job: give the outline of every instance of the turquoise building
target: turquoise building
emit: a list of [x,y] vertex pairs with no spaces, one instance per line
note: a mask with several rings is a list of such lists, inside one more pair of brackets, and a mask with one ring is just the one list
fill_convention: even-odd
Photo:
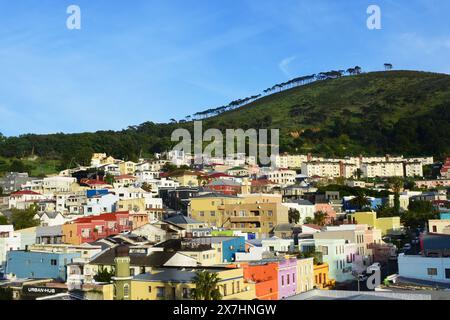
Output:
[[6,274],[14,276],[18,278],[43,279],[52,279],[65,282],[67,278],[66,265],[72,263],[74,258],[80,258],[81,253],[63,253],[31,251],[9,251],[7,254]]

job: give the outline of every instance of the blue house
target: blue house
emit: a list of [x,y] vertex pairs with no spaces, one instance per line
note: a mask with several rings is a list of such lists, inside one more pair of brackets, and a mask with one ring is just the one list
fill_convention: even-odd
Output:
[[73,261],[73,259],[81,257],[81,253],[67,253],[28,251],[9,251],[7,254],[6,274],[14,275],[18,278],[45,279],[49,278],[61,281],[66,281],[67,276],[66,271],[66,266]]
[[[353,205],[351,201],[354,197],[353,196],[351,197],[343,197],[343,205],[344,211],[354,211],[362,209],[357,206]],[[371,210],[375,210],[380,206],[382,205],[383,201],[384,200],[380,198],[368,197],[366,198],[369,200],[370,204],[369,206]]]
[[245,237],[222,237],[211,237],[211,243],[221,244],[220,250],[222,254],[222,262],[226,263],[230,263],[235,261],[235,256],[236,252],[245,252]]

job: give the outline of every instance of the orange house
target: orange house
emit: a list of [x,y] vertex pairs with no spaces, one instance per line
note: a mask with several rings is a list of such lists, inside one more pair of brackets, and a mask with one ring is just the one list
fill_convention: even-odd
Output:
[[329,279],[329,265],[326,263],[325,263],[318,265],[314,265],[314,281],[316,288],[321,289],[325,289],[328,287],[333,285],[334,281],[334,280]]
[[240,264],[244,269],[244,279],[248,282],[255,283],[256,297],[259,300],[278,300],[278,263],[274,262],[269,263],[260,263]]

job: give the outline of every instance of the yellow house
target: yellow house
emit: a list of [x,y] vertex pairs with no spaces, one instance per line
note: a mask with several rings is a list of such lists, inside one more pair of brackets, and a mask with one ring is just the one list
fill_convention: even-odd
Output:
[[121,175],[132,175],[135,173],[136,169],[136,163],[135,163],[131,161],[126,161],[119,163],[119,170]]
[[225,204],[237,204],[242,203],[242,199],[235,196],[227,196],[222,194],[214,193],[209,193],[209,194],[198,196],[191,199],[188,209],[190,216],[194,219],[206,223],[211,226],[221,227],[225,222],[227,220],[224,215],[225,209]]
[[255,285],[244,281],[243,272],[243,268],[213,267],[211,268],[167,268],[155,270],[151,273],[142,274],[134,277],[131,283],[131,300],[192,300],[191,294],[191,290],[195,288],[195,280],[196,272],[205,270],[210,273],[216,273],[219,279],[218,288],[224,300],[252,300],[256,298],[255,291]]
[[357,212],[350,215],[349,222],[359,224],[366,224],[370,227],[375,228],[380,230],[383,236],[401,231],[402,227],[400,220],[400,217],[395,217],[377,218],[376,212]]
[[297,259],[297,294],[309,291],[314,289],[314,267],[313,258],[308,258],[306,259]]
[[119,211],[129,211],[142,212],[146,210],[145,199],[146,198],[134,198],[132,199],[127,199],[119,200],[117,204],[117,207]]
[[282,205],[282,200],[281,195],[265,194],[245,194],[238,197],[234,196],[228,196],[216,193],[212,193],[203,195],[191,199],[189,207],[189,212],[192,218],[199,221],[204,222],[213,227],[222,227],[235,230],[257,234],[260,238],[264,235],[268,235],[277,224],[288,223],[288,208]]
[[198,178],[202,175],[200,173],[191,171],[178,171],[170,174],[170,177],[176,181],[181,185],[179,186],[186,186],[195,187],[200,185],[202,180]]
[[316,288],[321,289],[325,289],[326,290],[334,286],[335,281],[333,279],[329,279],[329,266],[327,263],[324,263],[320,264],[314,265],[314,284]]

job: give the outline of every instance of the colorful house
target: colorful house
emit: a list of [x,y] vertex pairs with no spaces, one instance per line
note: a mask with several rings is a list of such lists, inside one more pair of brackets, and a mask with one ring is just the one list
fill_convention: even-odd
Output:
[[307,258],[305,259],[297,259],[297,277],[296,281],[297,283],[297,288],[296,292],[297,294],[309,291],[314,288],[314,258]]
[[192,289],[196,288],[195,281],[197,271],[205,271],[217,274],[219,279],[218,288],[222,296],[222,300],[251,300],[255,299],[255,285],[250,283],[246,283],[244,277],[244,273],[242,268],[217,267],[203,268],[166,268],[155,270],[154,272],[142,274],[134,277],[131,281],[131,300],[192,300]]
[[297,258],[286,258],[278,262],[278,300],[281,300],[291,296],[295,295],[297,290]]
[[6,273],[7,275],[19,278],[44,279],[53,279],[62,281],[66,281],[67,276],[66,269],[67,264],[72,262],[74,258],[81,258],[81,253],[77,252],[55,252],[33,251],[21,251],[9,251],[7,255],[7,260]]
[[114,213],[109,213],[96,216],[92,216],[79,218],[62,226],[63,238],[64,243],[77,245],[82,243],[93,242],[99,239],[118,234],[125,231],[131,231],[132,225],[130,218],[129,212],[118,212]]
[[329,287],[333,284],[333,280],[329,278],[329,266],[327,263],[324,263],[320,264],[314,265],[314,284],[316,288],[321,289],[325,289]]
[[316,239],[315,237],[316,250],[321,253],[323,262],[328,264],[329,268],[329,276],[339,282],[343,282],[355,279],[352,274],[352,262],[356,255],[357,248],[355,243],[349,243],[344,239]]
[[256,263],[245,264],[241,264],[244,270],[244,278],[246,282],[255,284],[255,289],[256,299],[261,300],[278,300],[278,263],[274,262],[261,263],[255,262]]
[[376,212],[358,212],[349,215],[348,223],[353,224],[365,224],[370,227],[375,228],[381,230],[383,236],[400,232],[402,228],[400,217],[393,217],[377,218]]

